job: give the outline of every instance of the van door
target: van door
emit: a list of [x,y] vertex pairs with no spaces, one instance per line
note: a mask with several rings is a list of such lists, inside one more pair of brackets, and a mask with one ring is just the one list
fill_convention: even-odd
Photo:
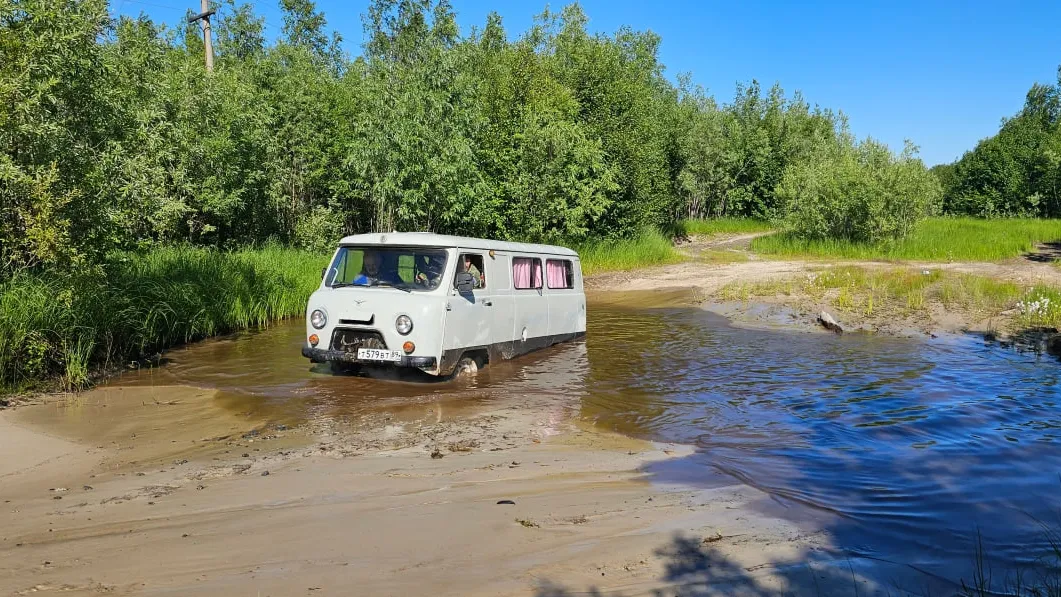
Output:
[[443,338],[443,365],[448,366],[453,364],[462,351],[469,349],[486,348],[492,343],[493,323],[493,299],[491,292],[493,277],[488,270],[484,273],[486,260],[485,251],[458,249],[455,274],[464,271],[466,262],[471,266],[470,271],[478,275],[479,283],[475,289],[462,294],[455,289],[455,275],[449,278],[448,287],[446,323]]
[[512,358],[514,354],[512,330],[514,326],[514,305],[511,280],[510,259],[507,253],[496,252],[492,256],[488,254],[486,259],[487,287],[492,304],[489,308],[492,325],[490,333],[492,347],[496,348],[497,354],[492,352],[490,356],[492,360],[498,357],[505,359]]
[[513,337],[517,353],[524,353],[548,345],[549,329],[549,311],[548,302],[544,294],[544,260],[538,255],[512,255],[511,263],[513,286],[512,294],[515,310]]
[[545,263],[545,289],[549,310],[549,333],[551,341],[555,342],[568,340],[579,332],[584,330],[584,305],[577,278],[578,264],[570,258],[549,256]]

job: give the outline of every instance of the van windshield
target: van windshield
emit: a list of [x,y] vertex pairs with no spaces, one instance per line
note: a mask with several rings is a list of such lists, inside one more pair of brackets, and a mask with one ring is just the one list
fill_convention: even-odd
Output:
[[445,249],[426,247],[395,248],[389,247],[363,247],[343,246],[338,251],[325,277],[325,285],[331,287],[355,286],[378,287],[393,287],[408,291],[428,291],[437,288],[441,283],[447,260]]

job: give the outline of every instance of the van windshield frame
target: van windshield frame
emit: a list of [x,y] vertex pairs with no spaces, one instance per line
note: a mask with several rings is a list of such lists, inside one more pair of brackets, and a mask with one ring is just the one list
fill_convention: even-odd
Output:
[[[396,288],[408,292],[431,292],[440,287],[446,275],[449,255],[447,248],[424,246],[341,245],[325,273],[324,286],[331,288],[353,287],[362,288]],[[376,255],[369,258],[370,264],[366,268],[365,255]],[[378,262],[373,273],[371,261]]]

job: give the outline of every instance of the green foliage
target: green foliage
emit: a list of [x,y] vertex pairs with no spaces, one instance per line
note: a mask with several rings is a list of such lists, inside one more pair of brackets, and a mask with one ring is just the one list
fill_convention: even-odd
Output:
[[939,181],[913,156],[914,150],[909,144],[900,156],[894,157],[886,147],[872,140],[867,140],[855,145],[840,143],[829,145],[813,159],[796,164],[787,169],[776,193],[781,207],[780,224],[790,236],[807,240],[823,240],[828,239],[875,243],[901,238],[907,234],[918,221],[935,210],[941,194]]
[[0,283],[0,387],[19,388],[45,377],[58,376],[73,388],[85,385],[89,369],[119,365],[177,344],[302,314],[309,295],[319,284],[319,270],[327,261],[327,255],[272,247],[229,254],[207,249],[178,248],[157,249],[144,256],[116,254],[102,266],[102,274],[72,271],[62,276],[23,273]]
[[779,210],[777,187],[789,166],[807,161],[818,148],[846,138],[846,124],[843,118],[817,108],[811,109],[799,93],[787,100],[782,89],[775,85],[764,98],[757,81],[748,86],[739,85],[733,103],[719,108],[698,89],[685,89],[683,105],[690,123],[682,142],[684,166],[678,175],[678,182],[688,201],[688,215],[692,218],[733,216],[765,219],[775,216]]
[[1059,67],[1057,84],[1053,85],[1034,85],[1028,93],[1022,111],[1004,122],[997,135],[982,141],[947,170],[941,170],[945,191],[944,209],[949,213],[982,216],[1061,217],[1061,67]]
[[[58,265],[81,253],[98,254],[108,248],[107,222],[100,203],[101,155],[121,123],[123,109],[114,86],[114,72],[104,58],[104,47],[97,39],[109,31],[106,0],[68,1],[28,0],[0,0],[0,200],[0,268]],[[72,246],[75,237],[79,246]]]
[[671,241],[653,228],[647,228],[638,236],[628,239],[605,241],[590,241],[574,247],[579,253],[584,275],[590,275],[610,271],[620,271],[655,265],[680,262],[683,258],[675,249]]
[[714,219],[694,219],[686,220],[681,223],[681,229],[686,234],[704,235],[733,234],[742,234],[772,231],[775,227],[768,221],[750,218],[716,218]]
[[937,217],[927,219],[919,223],[908,236],[900,240],[875,244],[832,239],[812,240],[801,239],[788,234],[778,234],[757,238],[752,243],[753,250],[764,254],[869,260],[979,261],[997,261],[1022,255],[1033,251],[1037,244],[1061,238],[1061,220],[1013,219],[994,219]]
[[622,28],[610,36],[587,32],[588,18],[577,4],[539,15],[529,30],[511,40],[496,13],[489,16],[484,28],[462,36],[450,3],[444,0],[375,0],[366,11],[364,55],[350,59],[312,0],[282,0],[282,35],[267,43],[262,20],[250,5],[224,0],[215,3],[215,72],[204,73],[202,40],[194,23],[173,31],[144,17],[110,19],[105,1],[0,0],[0,276],[72,263],[98,263],[107,252],[179,243],[232,249],[269,240],[319,248],[341,234],[371,230],[424,230],[516,240],[565,242],[636,237],[646,225],[671,232],[684,216],[775,216],[780,208],[778,189],[787,171],[810,160],[825,145],[845,142],[843,120],[775,87],[763,92],[757,83],[738,87],[734,101],[721,106],[686,81],[677,87],[664,78],[655,34]]

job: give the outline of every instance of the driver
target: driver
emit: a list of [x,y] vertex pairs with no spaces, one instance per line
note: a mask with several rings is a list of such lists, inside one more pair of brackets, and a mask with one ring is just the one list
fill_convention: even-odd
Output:
[[398,282],[391,276],[381,274],[380,270],[382,259],[378,251],[366,250],[363,256],[363,265],[361,273],[353,280],[353,285],[372,286],[377,284],[381,281],[394,284]]

